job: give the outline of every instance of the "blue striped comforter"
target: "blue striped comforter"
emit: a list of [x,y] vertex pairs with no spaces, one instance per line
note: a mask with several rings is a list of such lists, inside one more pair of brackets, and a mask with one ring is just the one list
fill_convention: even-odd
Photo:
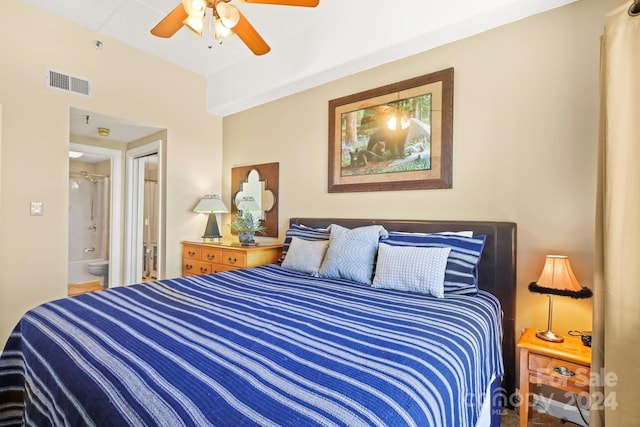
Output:
[[13,332],[0,359],[0,425],[47,425],[170,426],[195,425],[248,426],[365,425],[474,426],[482,398],[492,378],[502,375],[500,311],[498,300],[486,293],[442,299],[362,286],[346,281],[315,278],[271,265],[252,269],[175,279],[108,290],[50,302],[27,312]]

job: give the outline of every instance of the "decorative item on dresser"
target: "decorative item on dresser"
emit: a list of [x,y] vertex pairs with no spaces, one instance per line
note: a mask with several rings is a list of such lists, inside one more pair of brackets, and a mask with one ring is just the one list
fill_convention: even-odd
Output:
[[213,195],[207,194],[200,200],[194,210],[194,212],[201,213],[208,213],[208,218],[205,231],[202,237],[204,240],[209,239],[213,240],[222,238],[221,236],[217,222],[216,213],[227,213],[228,209],[217,195]]
[[238,244],[226,243],[216,243],[218,244],[183,241],[182,275],[186,276],[215,273],[225,271],[251,267],[274,263],[281,257],[282,251],[282,245],[280,244],[253,246],[242,246]]
[[573,394],[576,401],[578,396],[588,399],[589,395],[590,366],[591,362],[591,348],[583,344],[580,338],[570,336],[565,338],[561,343],[546,341],[537,337],[537,330],[526,328],[517,344],[520,352],[520,427],[527,427],[530,416],[530,384],[544,385],[562,390],[568,394]]
[[[244,210],[239,210],[235,217],[232,221],[230,225],[231,230],[237,232],[240,244],[246,246],[255,246],[259,244],[254,241],[255,232],[262,233],[265,229],[259,216],[259,211],[256,215],[255,211],[248,210]],[[255,202],[252,203],[257,206]],[[251,203],[250,201],[245,204]]]
[[531,282],[528,288],[530,292],[546,294],[549,300],[548,315],[548,323],[546,331],[538,331],[536,334],[537,337],[544,340],[558,343],[563,341],[563,337],[557,335],[551,330],[552,324],[552,312],[553,308],[552,299],[552,295],[567,296],[576,299],[590,298],[592,294],[591,290],[586,287],[582,287],[577,280],[572,270],[567,256],[557,255],[547,255],[541,275],[537,282]]

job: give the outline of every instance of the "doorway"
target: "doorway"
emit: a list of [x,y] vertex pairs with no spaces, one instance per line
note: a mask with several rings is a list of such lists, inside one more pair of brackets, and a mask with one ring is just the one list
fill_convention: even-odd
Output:
[[[120,221],[121,197],[120,192],[122,163],[120,150],[111,149],[75,143],[69,143],[69,149],[76,153],[81,153],[82,157],[70,159],[69,172],[69,227],[68,284],[77,284],[98,280],[103,287],[120,286],[120,275],[121,243],[120,234],[112,231],[121,229]],[[89,271],[90,264],[102,262],[105,274],[98,276]]]
[[162,175],[162,161],[161,140],[127,151],[127,207],[125,257],[125,284],[131,284],[160,279],[163,275],[163,239],[162,226],[163,220],[161,212],[163,188]]
[[[108,258],[108,278],[101,277],[100,283],[107,278],[108,288],[142,282],[141,274],[134,277],[128,274],[130,259],[139,259],[132,257],[131,242],[128,237],[130,214],[130,176],[132,170],[127,162],[129,153],[142,156],[157,153],[157,184],[158,204],[157,224],[155,240],[157,245],[154,262],[157,278],[162,278],[164,274],[162,253],[165,251],[161,245],[164,240],[164,214],[159,213],[164,209],[162,190],[164,163],[163,154],[166,150],[166,130],[94,112],[70,107],[70,150],[82,153],[84,162],[95,161],[103,163],[103,168],[93,169],[90,165],[77,170],[72,170],[80,173],[77,179],[84,178],[83,171],[90,175],[88,181],[105,178],[108,185],[108,203],[107,224],[108,232],[106,253]],[[84,249],[89,249],[88,254],[97,251],[98,247],[89,245],[81,248],[82,256]],[[102,266],[92,265],[93,272],[100,272]],[[87,209],[91,210],[91,200]],[[154,253],[152,245],[149,252]],[[93,228],[93,223],[87,226]],[[95,198],[94,203],[99,199]]]

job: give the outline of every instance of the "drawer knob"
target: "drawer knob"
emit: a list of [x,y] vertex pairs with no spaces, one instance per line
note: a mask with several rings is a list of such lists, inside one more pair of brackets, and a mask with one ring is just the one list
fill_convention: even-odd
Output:
[[190,265],[186,264],[185,267],[186,270],[190,270],[192,269],[192,265]]
[[553,367],[553,370],[560,375],[564,377],[571,377],[577,374],[566,367],[565,366],[561,366],[559,367]]
[[215,255],[208,254],[207,257],[208,260],[213,260],[215,259]]
[[229,257],[228,259],[229,263],[234,264],[237,262],[237,258],[233,258]]
[[195,252],[191,251],[188,251],[188,255],[191,256],[195,256]]

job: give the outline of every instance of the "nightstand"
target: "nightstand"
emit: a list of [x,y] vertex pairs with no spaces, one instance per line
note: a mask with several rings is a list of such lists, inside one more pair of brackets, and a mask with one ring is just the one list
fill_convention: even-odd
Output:
[[182,265],[182,275],[186,276],[215,273],[230,270],[253,267],[274,263],[281,257],[282,251],[282,244],[249,246],[243,246],[238,243],[209,243],[182,241],[183,248]]
[[530,400],[530,383],[543,384],[572,394],[589,397],[589,386],[591,355],[591,348],[583,345],[579,337],[565,336],[562,343],[549,342],[536,337],[537,330],[526,328],[517,344],[520,352],[520,427],[526,427],[529,418]]

